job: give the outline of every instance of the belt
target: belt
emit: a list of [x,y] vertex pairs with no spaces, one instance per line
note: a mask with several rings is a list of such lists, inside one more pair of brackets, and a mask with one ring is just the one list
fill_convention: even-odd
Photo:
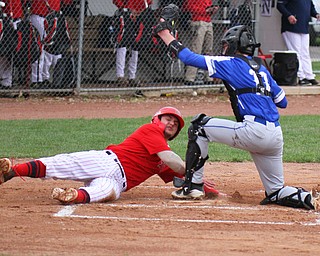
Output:
[[[123,180],[125,177],[124,171],[122,167],[117,158],[114,158],[114,160],[117,164],[118,165],[122,175]],[[112,153],[113,152],[107,151],[106,150],[107,155],[111,155]],[[126,186],[126,182],[123,182],[123,188],[127,187]]]
[[254,121],[264,125],[267,125],[267,121],[269,123],[274,123],[275,127],[281,126],[279,125],[281,124],[277,121],[273,122],[270,122],[264,119],[258,117],[254,117]]

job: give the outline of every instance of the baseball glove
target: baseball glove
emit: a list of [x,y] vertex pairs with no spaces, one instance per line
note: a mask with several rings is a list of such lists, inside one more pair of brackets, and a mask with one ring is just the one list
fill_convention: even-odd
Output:
[[159,17],[165,21],[160,21],[160,23],[153,27],[153,36],[157,36],[160,31],[164,30],[168,30],[171,32],[169,33],[174,33],[176,29],[176,24],[179,17],[180,10],[179,7],[174,4],[168,4],[170,5],[164,7],[161,12]]
[[317,184],[319,185],[313,187],[311,191],[312,199],[312,201],[311,202],[314,207],[316,211],[320,211],[320,184]]

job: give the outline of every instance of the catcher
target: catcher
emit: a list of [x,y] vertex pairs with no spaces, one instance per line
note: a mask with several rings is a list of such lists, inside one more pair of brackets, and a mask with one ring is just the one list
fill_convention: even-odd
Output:
[[[174,176],[184,177],[185,169],[185,165],[182,159],[170,149],[168,142],[174,139],[179,133],[184,126],[184,121],[179,110],[172,107],[164,107],[155,113],[151,123],[143,125],[130,135],[121,143],[117,145],[110,145],[104,150],[97,151],[95,150],[65,154],[61,154],[51,157],[41,158],[28,162],[12,166],[11,161],[7,158],[0,159],[0,185],[14,177],[21,176],[26,176],[34,178],[59,179],[80,181],[84,182],[84,186],[78,189],[72,188],[63,189],[61,188],[54,188],[52,192],[52,198],[56,199],[65,204],[81,203],[105,202],[119,199],[121,193],[129,190],[138,185],[153,175],[158,175],[164,182],[168,182],[172,181]],[[208,196],[217,195],[218,193],[208,181],[205,186]]]
[[171,52],[181,60],[184,64],[207,70],[212,78],[222,79],[229,93],[231,105],[237,121],[233,121],[211,117],[204,114],[199,114],[192,119],[188,131],[188,146],[186,156],[186,173],[184,182],[175,182],[177,187],[182,186],[182,188],[172,193],[172,197],[176,199],[198,199],[203,197],[204,193],[201,186],[204,172],[204,164],[208,157],[208,145],[211,142],[221,143],[250,152],[265,190],[266,197],[260,204],[275,204],[297,208],[302,208],[320,210],[320,185],[312,189],[311,194],[302,188],[289,186],[285,186],[284,181],[282,156],[283,152],[283,137],[277,108],[287,108],[287,101],[284,90],[278,86],[266,68],[262,65],[259,58],[253,57],[256,48],[260,47],[249,28],[242,25],[233,27],[226,31],[221,41],[222,45],[221,56],[206,56],[194,53],[177,41],[170,33],[172,26],[178,17],[179,10],[177,6],[169,5],[163,9],[161,16],[160,23],[154,27],[154,35],[159,36],[169,48]]

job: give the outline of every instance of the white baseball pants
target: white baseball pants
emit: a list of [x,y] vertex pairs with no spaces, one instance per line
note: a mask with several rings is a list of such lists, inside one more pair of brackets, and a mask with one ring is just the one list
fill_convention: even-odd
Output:
[[97,151],[93,150],[87,151],[66,154],[60,154],[50,157],[42,158],[38,159],[46,166],[46,179],[50,178],[57,179],[80,181],[84,182],[84,186],[79,188],[86,191],[90,197],[90,202],[101,202],[119,199],[121,192],[126,191],[126,177],[122,166],[117,156],[112,151],[108,150]]
[[309,34],[300,34],[286,31],[282,33],[285,42],[288,49],[289,50],[296,51],[299,63],[299,67],[297,75],[300,80],[307,78],[306,79],[310,80],[315,78],[315,76],[312,69],[312,64],[309,51]]

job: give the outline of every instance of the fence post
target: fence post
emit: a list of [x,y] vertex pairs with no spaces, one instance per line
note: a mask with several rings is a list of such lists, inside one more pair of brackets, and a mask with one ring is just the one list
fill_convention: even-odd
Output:
[[84,30],[84,26],[85,12],[84,14],[85,8],[85,0],[81,0],[80,3],[80,11],[79,24],[79,28],[78,55],[77,74],[76,82],[76,86],[75,93],[78,94],[80,93],[81,87],[81,81],[82,75],[81,77],[82,64],[82,60],[83,44]]

